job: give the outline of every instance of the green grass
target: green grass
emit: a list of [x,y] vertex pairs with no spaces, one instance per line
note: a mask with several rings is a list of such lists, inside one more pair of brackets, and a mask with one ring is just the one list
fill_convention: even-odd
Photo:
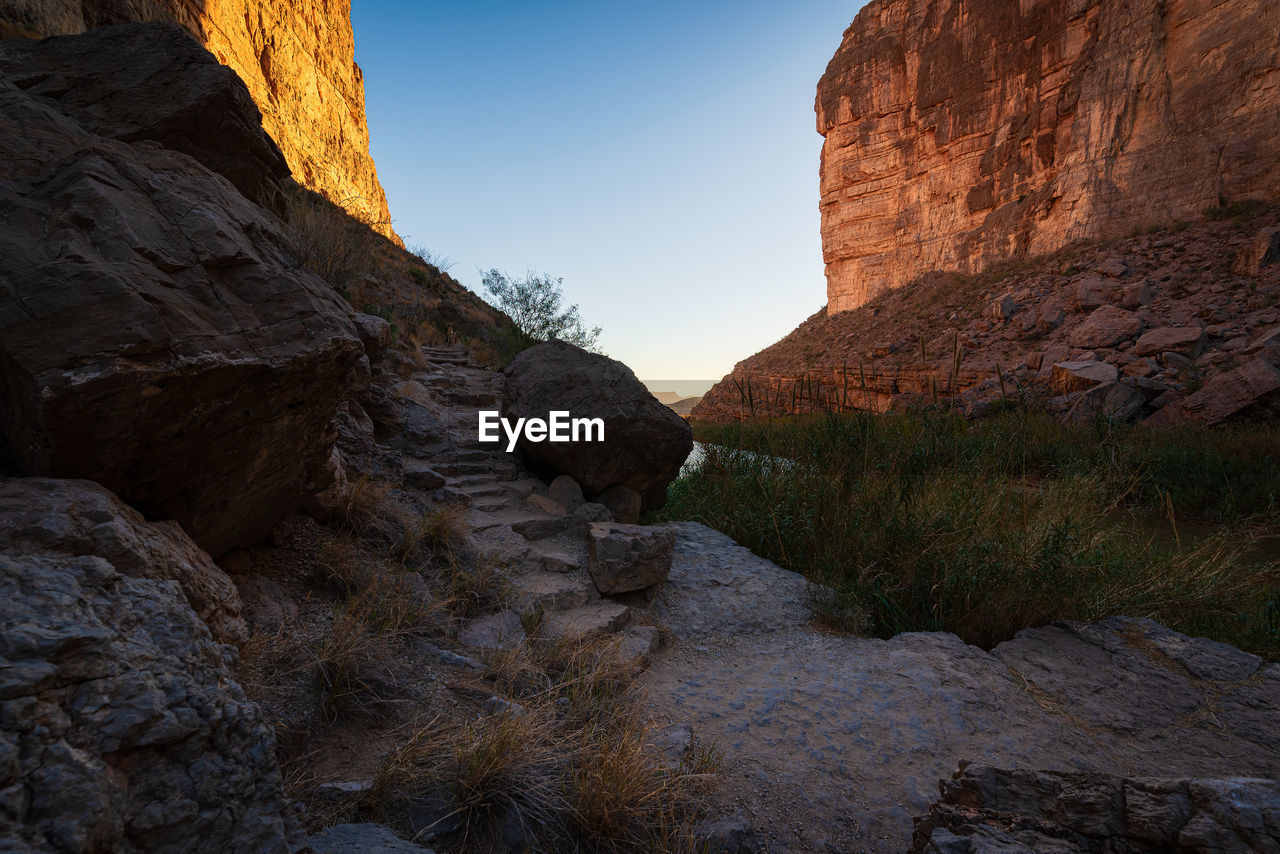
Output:
[[1280,656],[1280,565],[1257,546],[1259,533],[1280,524],[1280,425],[1255,425],[1231,429],[1155,431],[1097,422],[1083,427],[1066,426],[1029,411],[1008,412],[976,423],[936,410],[890,415],[849,414],[724,425],[697,425],[698,438],[709,444],[706,464],[672,484],[662,519],[696,519],[723,531],[760,554],[811,579],[818,618],[833,626],[886,637],[905,630],[946,630],[987,648],[1026,628],[1058,619],[1093,620],[1115,614],[1149,616],[1183,632],[1221,639],[1272,658]]

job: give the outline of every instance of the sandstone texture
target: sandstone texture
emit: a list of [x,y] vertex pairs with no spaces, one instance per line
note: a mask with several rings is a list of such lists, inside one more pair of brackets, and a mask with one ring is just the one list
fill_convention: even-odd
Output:
[[[7,166],[0,193],[7,220],[0,236],[0,396],[8,403],[0,413],[3,454],[20,474],[93,479],[153,519],[176,519],[200,547],[215,555],[254,541],[306,496],[329,485],[333,414],[363,349],[349,319],[349,310],[323,281],[294,267],[276,221],[203,163],[234,162],[240,149],[258,140],[250,130],[257,117],[238,80],[181,48],[169,27],[150,25],[98,30],[69,40],[0,45],[0,158]],[[63,91],[53,80],[58,57],[66,55],[73,69],[96,68],[95,103]],[[159,78],[109,90],[109,80],[129,81],[137,57],[162,70],[175,92],[167,99]],[[226,137],[204,134],[199,120],[211,109]],[[124,128],[152,128],[133,143],[110,137]],[[200,86],[196,88],[166,72],[185,68]],[[94,117],[98,100],[113,105],[109,116]],[[47,78],[31,67],[51,68]]]
[[693,446],[692,431],[686,421],[656,400],[625,364],[554,339],[526,349],[504,369],[506,380],[503,414],[509,420],[534,417],[547,420],[551,411],[565,411],[575,418],[601,418],[604,422],[604,442],[532,442],[522,437],[518,448],[527,460],[553,474],[571,474],[590,500],[614,485],[623,485],[640,494],[644,511],[660,508],[665,502],[667,485],[675,478]]
[[[914,817],[924,816],[961,761],[1024,772],[1186,780],[1216,792],[1217,814],[1207,826],[1250,832],[1274,833],[1274,783],[1243,787],[1239,814],[1224,815],[1239,777],[1275,781],[1280,773],[1280,667],[1221,643],[1181,635],[1148,620],[1115,617],[1093,624],[1066,622],[1029,629],[987,652],[946,633],[908,633],[884,640],[830,634],[809,625],[805,580],[741,549],[724,535],[694,523],[671,523],[676,540],[671,574],[647,616],[669,628],[670,641],[641,680],[656,717],[690,726],[701,743],[714,743],[724,756],[723,809],[748,814],[755,831],[772,852],[848,851],[901,852],[910,846]],[[1115,804],[1089,804],[1095,815],[1114,815]],[[1233,850],[1225,833],[1214,850]]]
[[[910,288],[885,291],[860,308],[835,314],[823,309],[782,340],[738,364],[694,409],[694,419],[730,420],[744,417],[856,409],[880,412],[937,400],[976,417],[1002,399],[1029,400],[1060,416],[1079,415],[1097,401],[1099,383],[1119,382],[1125,418],[1163,423],[1268,417],[1271,383],[1266,365],[1280,366],[1280,263],[1269,261],[1247,276],[1238,272],[1240,255],[1248,255],[1280,225],[1280,208],[1273,207],[1232,219],[1174,226],[1109,242],[1080,244],[1053,255],[977,274],[925,274]],[[1198,394],[1190,409],[1180,404]],[[1077,407],[1086,393],[1094,400]]]
[[858,13],[819,83],[815,107],[819,132],[825,137],[820,172],[823,243],[831,314],[858,307],[883,290],[901,287],[930,270],[979,271],[999,259],[1052,252],[1076,240],[1115,236],[1140,227],[1195,215],[1224,201],[1275,197],[1280,187],[1280,153],[1271,142],[1280,130],[1280,7],[1268,0],[1064,0],[969,2],[958,0],[875,0]]
[[0,481],[0,554],[102,558],[120,575],[160,581],[175,580],[193,611],[206,623],[217,641],[240,642],[248,638],[237,588],[228,576],[173,522],[149,523],[100,485],[85,481],[38,478],[22,478]]
[[1266,779],[1189,779],[1129,778],[1093,773],[1006,771],[984,766],[968,766],[940,785],[942,797],[916,825],[913,854],[948,854],[960,851],[976,854],[1016,851],[1093,852],[1195,851],[1210,854],[1280,850],[1280,782]]
[[[263,126],[279,146],[295,178],[385,234],[393,236],[386,199],[370,155],[362,72],[355,62],[349,0],[321,0],[317,2],[260,3],[249,0],[127,0],[109,3],[85,3],[78,0],[0,0],[0,38],[32,38],[81,33],[90,28],[134,22],[161,22],[181,25],[224,65],[237,72],[261,111]],[[130,54],[142,66],[151,61],[143,56]]]
[[214,643],[175,582],[121,575],[102,557],[0,555],[0,764],[0,785],[5,793],[0,812],[0,836],[7,850],[29,852],[287,852],[293,850],[272,731],[232,677],[233,650]]

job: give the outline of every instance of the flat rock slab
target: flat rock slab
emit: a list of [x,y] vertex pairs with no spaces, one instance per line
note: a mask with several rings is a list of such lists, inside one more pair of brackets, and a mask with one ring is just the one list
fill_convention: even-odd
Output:
[[564,574],[535,573],[515,578],[513,582],[519,602],[538,607],[545,611],[564,611],[584,606],[597,597],[594,591],[584,583]]
[[548,614],[546,622],[547,628],[552,637],[585,637],[591,635],[616,632],[626,624],[630,617],[630,609],[626,606],[612,601],[601,601],[580,608]]
[[675,522],[664,525],[676,538],[671,570],[653,605],[654,616],[675,636],[692,638],[710,634],[727,635],[752,635],[802,626],[810,620],[810,611],[806,603],[807,582],[804,578],[752,553],[722,533],[695,522]]
[[480,649],[514,649],[524,642],[526,635],[520,616],[512,610],[505,610],[498,613],[479,618],[470,622],[459,632],[458,641],[468,647]]
[[378,824],[345,824],[332,826],[309,837],[306,844],[318,854],[432,854],[431,850],[402,839],[386,826]]
[[1093,771],[1128,776],[1277,778],[1280,764],[1280,665],[1270,665],[1224,644],[1184,637],[1149,621],[1114,618],[1098,624],[1058,624],[1025,631],[988,653],[946,633],[909,633],[887,641],[821,633],[805,625],[804,581],[734,545],[729,538],[689,522],[669,526],[677,537],[671,578],[653,611],[673,639],[642,679],[657,715],[690,724],[701,740],[717,744],[726,753],[726,799],[743,812],[775,851],[903,851],[910,843],[913,816],[923,815],[962,760],[1011,769]]

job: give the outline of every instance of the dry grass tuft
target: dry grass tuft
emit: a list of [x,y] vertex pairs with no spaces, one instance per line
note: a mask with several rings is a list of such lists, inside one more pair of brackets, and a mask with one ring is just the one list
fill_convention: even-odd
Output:
[[369,668],[386,650],[385,638],[373,631],[363,612],[353,608],[339,608],[335,613],[330,632],[314,652],[320,710],[324,720],[331,724],[353,713],[370,713],[380,698],[367,676]]
[[396,568],[389,571],[371,572],[365,584],[336,607],[330,630],[314,652],[320,711],[324,720],[330,725],[347,716],[376,714],[380,704],[389,700],[379,675],[385,673],[387,663],[394,655],[398,644],[406,636],[439,621],[438,605],[422,596],[419,586],[412,583],[411,572]]
[[632,688],[637,666],[619,652],[617,639],[588,638],[571,641],[535,640],[521,649],[497,653],[484,678],[489,685],[509,704],[507,710],[462,723],[437,718],[418,728],[402,747],[387,758],[360,807],[380,820],[401,823],[405,806],[417,798],[447,792],[453,815],[462,820],[461,839],[451,846],[461,850],[487,850],[501,821],[509,825],[513,815],[550,850],[633,851],[695,851],[692,827],[704,812],[704,799],[719,768],[715,751],[701,750],[681,762],[667,761],[653,744],[641,699]]
[[337,510],[337,516],[340,523],[350,531],[361,533],[377,530],[386,530],[392,484],[363,475],[349,485],[347,491],[340,501]]
[[315,562],[316,574],[325,585],[343,596],[352,595],[367,585],[370,580],[370,571],[359,550],[349,537],[340,537],[322,543],[317,550]]
[[377,265],[380,236],[372,229],[376,223],[359,219],[316,193],[305,190],[298,190],[286,196],[287,234],[291,248],[303,268],[319,276],[336,288],[344,288],[356,275],[371,271]]
[[444,568],[439,582],[442,586],[445,601],[455,617],[463,619],[501,610],[510,597],[509,582],[491,558],[481,556],[471,562],[465,562],[455,555],[446,555]]
[[444,504],[414,519],[406,512],[401,512],[401,533],[393,548],[393,554],[401,562],[407,561],[423,549],[450,554],[455,553],[465,542],[470,530],[467,520],[467,511],[463,506],[452,504]]

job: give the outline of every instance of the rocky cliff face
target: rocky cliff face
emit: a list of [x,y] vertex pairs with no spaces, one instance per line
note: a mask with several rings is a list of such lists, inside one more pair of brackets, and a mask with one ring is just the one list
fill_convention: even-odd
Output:
[[1187,217],[1223,200],[1274,196],[1280,185],[1280,150],[1271,142],[1280,130],[1280,6],[1270,0],[991,0],[876,0],[858,14],[819,84],[816,103],[818,131],[825,136],[821,169],[822,228],[830,313],[856,308],[882,290],[904,286],[926,270],[980,270],[996,259],[1055,251],[1073,241],[1125,233],[1135,227]]
[[[326,282],[296,267],[278,222],[237,191],[230,178],[268,189],[275,175],[270,168],[253,174],[248,154],[272,152],[241,82],[173,25],[136,24],[98,29],[81,37],[0,42],[0,158],[8,167],[0,188],[5,227],[0,233],[0,422],[0,456],[19,473],[93,479],[153,518],[174,519],[205,550],[216,555],[257,540],[304,497],[328,486],[334,412],[365,351],[345,305]],[[80,67],[99,68],[99,98],[84,100],[75,81]],[[235,166],[218,175],[209,166]]]
[[0,38],[30,37],[80,33],[90,27],[131,22],[173,22],[182,25],[225,65],[237,71],[261,111],[263,125],[279,146],[299,183],[319,192],[389,236],[393,235],[387,203],[370,154],[361,69],[355,64],[349,0],[297,0],[281,3],[260,3],[249,0],[121,0],[105,4],[77,0],[0,0]]
[[997,267],[982,274],[932,273],[920,276],[910,287],[884,291],[856,309],[837,313],[821,310],[781,341],[741,362],[694,407],[693,418],[711,420],[856,409],[883,411],[922,402],[949,401],[978,416],[990,402],[1007,396],[1032,397],[1068,420],[1085,421],[1102,411],[1121,420],[1154,419],[1154,424],[1187,418],[1212,423],[1238,418],[1272,417],[1280,403],[1280,207],[1230,219],[1178,225],[1118,240],[1072,246],[1050,256]]

